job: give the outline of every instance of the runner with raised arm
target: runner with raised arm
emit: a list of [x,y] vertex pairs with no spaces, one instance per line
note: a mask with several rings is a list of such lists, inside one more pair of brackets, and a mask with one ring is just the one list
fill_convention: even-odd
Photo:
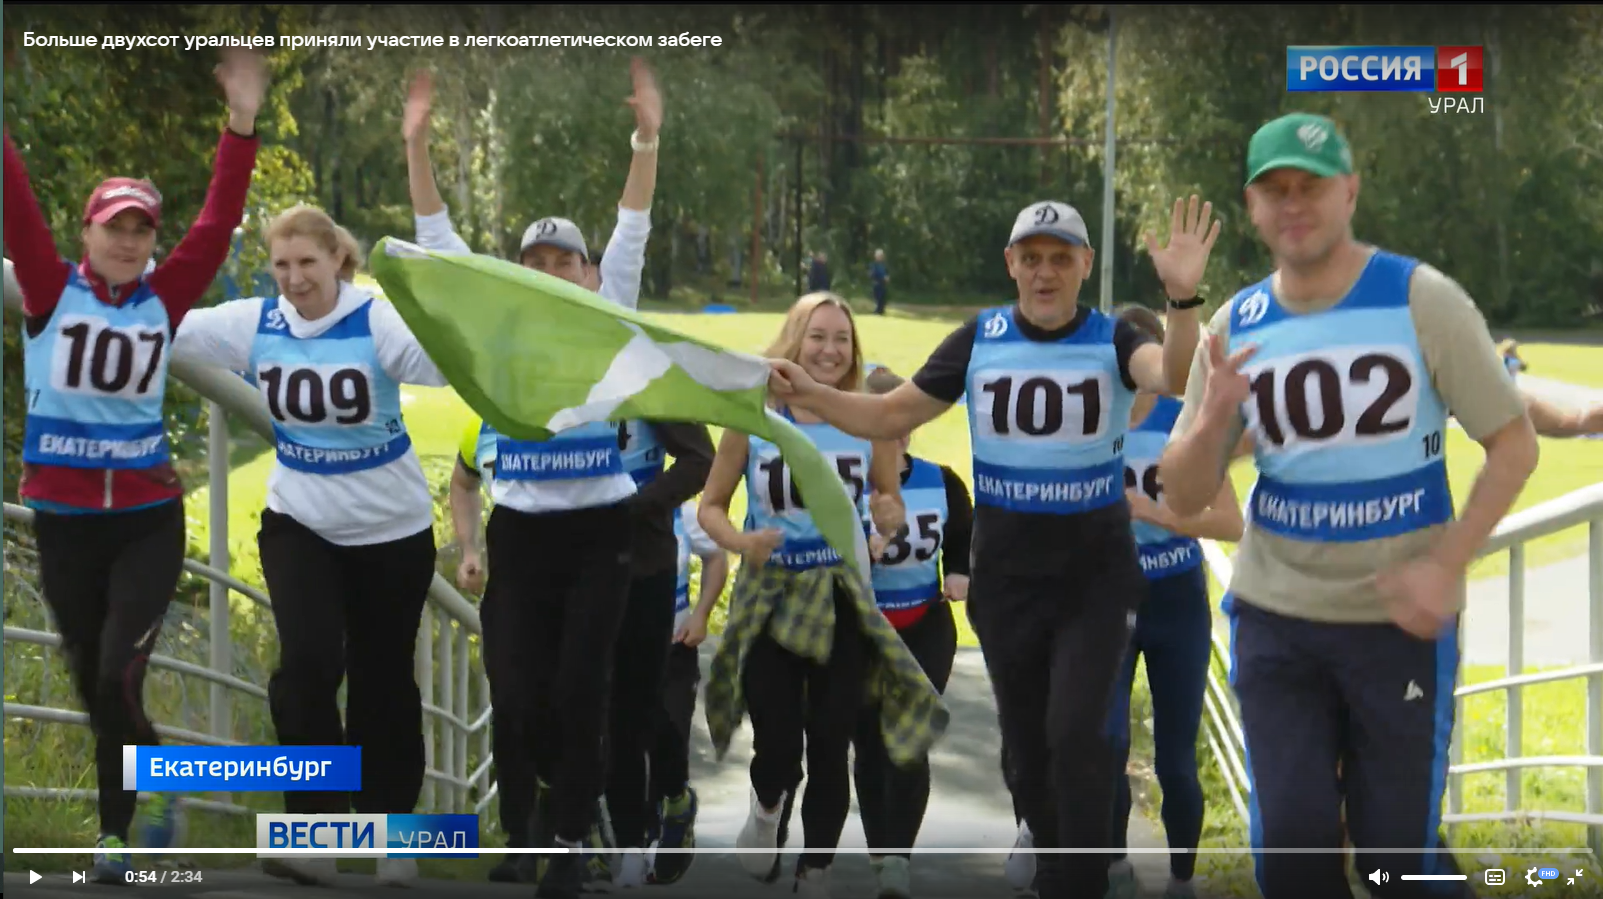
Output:
[[[1275,258],[1276,271],[1238,293],[1216,313],[1189,380],[1184,407],[1160,462],[1166,502],[1178,516],[1197,515],[1213,501],[1227,475],[1227,457],[1244,431],[1252,435],[1258,473],[1226,603],[1232,629],[1232,682],[1239,699],[1252,796],[1250,833],[1256,855],[1257,883],[1266,899],[1346,899],[1351,896],[1342,839],[1342,807],[1360,870],[1385,869],[1390,877],[1367,888],[1380,897],[1470,896],[1466,882],[1404,879],[1405,875],[1451,875],[1458,869],[1439,832],[1459,660],[1457,621],[1465,599],[1464,571],[1520,491],[1538,461],[1538,443],[1519,394],[1472,299],[1450,278],[1428,264],[1357,242],[1351,228],[1360,188],[1348,143],[1330,118],[1299,112],[1260,127],[1248,143],[1246,199],[1253,223]],[[1444,458],[1449,413],[1486,449],[1485,462],[1456,521]]]
[[[160,743],[142,703],[145,671],[182,570],[186,541],[182,485],[171,463],[163,411],[172,336],[215,279],[242,217],[259,144],[254,125],[267,89],[266,62],[258,53],[228,52],[215,72],[230,109],[204,203],[194,224],[160,264],[150,267],[162,215],[162,196],[150,182],[121,176],[105,180],[92,191],[82,215],[82,261],[63,259],[9,132],[4,137],[4,233],[23,300],[24,381],[27,404],[19,497],[33,511],[41,587],[94,735],[99,832],[89,877],[95,883],[122,884],[132,869],[128,851],[138,794],[122,785],[123,745]],[[139,842],[155,849],[171,845],[179,823],[173,795],[157,794],[142,817]]]
[[[517,441],[496,434],[491,516],[486,535],[490,572],[480,610],[486,621],[486,671],[491,683],[501,824],[511,846],[549,846],[552,839],[577,850],[595,832],[600,796],[611,785],[619,791],[617,810],[629,846],[620,879],[645,883],[646,751],[660,694],[661,664],[671,634],[673,565],[671,508],[695,494],[709,467],[710,438],[693,427],[599,422],[562,432],[546,442]],[[568,219],[543,217],[527,227],[519,248],[519,264],[582,286],[631,310],[637,305],[656,174],[657,131],[662,121],[661,100],[650,69],[637,57],[630,68],[635,92],[627,101],[635,113],[634,156],[619,207],[617,226],[599,267],[593,266],[580,229]],[[435,182],[428,150],[433,81],[425,71],[413,79],[403,124],[418,243],[426,249],[464,254],[472,251],[454,230]],[[539,880],[538,896],[560,899],[576,895],[588,878],[611,878],[604,858],[594,853],[553,854]],[[658,663],[618,681],[632,701],[627,722],[608,726],[620,634],[638,634]],[[530,880],[538,872],[531,855],[505,861],[490,873],[495,880]],[[660,464],[662,448],[676,459],[656,490],[644,491],[630,470]],[[546,462],[577,447],[602,450],[588,468],[552,467]],[[637,553],[651,580],[636,592]],[[656,538],[636,548],[637,526]],[[620,760],[608,765],[609,748],[618,748]]]
[[[273,421],[276,454],[257,540],[280,648],[280,663],[269,683],[269,704],[278,742],[284,745],[354,745],[362,748],[362,787],[355,792],[285,791],[285,809],[292,814],[385,814],[414,812],[424,779],[423,707],[414,672],[415,648],[424,605],[434,574],[433,499],[401,412],[401,384],[448,385],[391,304],[353,282],[362,257],[355,239],[320,209],[299,205],[274,217],[265,234],[279,297],[241,299],[190,313],[174,340],[174,355],[233,371],[251,371]],[[338,868],[333,856],[264,859],[263,871],[307,885],[332,883]],[[415,859],[383,858],[376,865],[379,884],[408,885],[418,877]],[[343,723],[337,698],[343,680],[347,690]]]
[[[1010,787],[1039,848],[1104,848],[1113,804],[1112,749],[1105,728],[1113,689],[1145,582],[1137,556],[1123,484],[1122,447],[1135,392],[1181,393],[1198,333],[1196,292],[1219,227],[1211,218],[1211,205],[1175,202],[1168,247],[1146,239],[1171,304],[1164,344],[1077,301],[1095,257],[1081,215],[1065,203],[1041,201],[1020,211],[1003,254],[1019,292],[1016,304],[981,312],[947,338],[910,382],[881,397],[827,388],[789,360],[773,360],[772,394],[854,435],[897,439],[949,409],[967,391],[977,513],[969,608],[994,689],[1003,738],[1014,774]],[[1079,853],[1038,855],[1036,880],[1043,899],[1103,899],[1108,874],[1106,857]]]

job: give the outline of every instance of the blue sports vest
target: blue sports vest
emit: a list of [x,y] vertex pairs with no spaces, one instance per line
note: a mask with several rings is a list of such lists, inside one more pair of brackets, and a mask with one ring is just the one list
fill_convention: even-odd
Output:
[[161,465],[170,459],[162,411],[167,377],[171,328],[164,304],[143,282],[121,307],[101,303],[75,266],[55,309],[41,333],[30,338],[24,331],[26,410],[23,461],[32,464],[97,469],[141,469]]
[[273,419],[278,462],[291,470],[332,476],[376,468],[402,458],[412,446],[401,412],[400,385],[386,373],[378,357],[370,325],[371,299],[317,337],[297,338],[289,330],[275,298],[264,298],[249,363]]
[[[758,437],[751,437],[745,478],[747,493],[747,530],[779,529],[784,535],[784,542],[771,554],[770,563],[792,570],[801,570],[842,563],[844,559],[823,538],[803,504],[802,499],[776,446]],[[867,477],[871,460],[871,442],[845,433],[826,423],[795,424],[834,465],[854,497],[862,520],[867,520]]]
[[939,598],[942,594],[939,564],[948,512],[944,477],[938,465],[915,457],[901,492],[906,510],[906,523],[886,544],[880,559],[872,567],[872,581],[877,605],[884,610],[910,609]]
[[637,487],[643,487],[662,474],[665,466],[665,447],[658,438],[656,431],[649,423],[641,420],[629,420],[617,426],[621,438],[625,444],[622,455],[624,469],[633,477]]
[[1448,521],[1454,511],[1443,457],[1446,410],[1431,381],[1409,309],[1409,283],[1417,261],[1377,250],[1347,297],[1325,312],[1291,314],[1274,298],[1269,278],[1244,290],[1231,300],[1231,352],[1250,342],[1259,349],[1243,370],[1252,380],[1254,394],[1241,406],[1249,431],[1255,436],[1258,477],[1248,505],[1251,525],[1283,537],[1314,542],[1354,542],[1396,536]]
[[689,581],[691,548],[683,522],[683,506],[675,507],[673,515],[673,531],[677,545],[677,575],[674,610],[676,616],[690,608],[689,593]]
[[1020,512],[1074,514],[1122,502],[1122,447],[1134,394],[1122,383],[1113,339],[1115,320],[1094,310],[1071,335],[1054,342],[1031,341],[1021,333],[1012,308],[999,308],[980,313],[967,376],[976,504]]
[[497,434],[495,479],[508,481],[565,481],[596,480],[624,472],[619,425],[609,422],[595,422],[566,430],[543,442],[515,440],[504,435]]
[[[1124,481],[1126,489],[1139,489],[1155,502],[1160,501],[1162,486],[1158,471],[1158,463],[1183,404],[1174,398],[1161,395],[1141,423],[1128,432],[1124,449]],[[1162,527],[1141,521],[1134,521],[1132,525],[1142,567],[1148,579],[1153,580],[1190,571],[1201,565],[1201,545],[1196,539],[1176,534]]]

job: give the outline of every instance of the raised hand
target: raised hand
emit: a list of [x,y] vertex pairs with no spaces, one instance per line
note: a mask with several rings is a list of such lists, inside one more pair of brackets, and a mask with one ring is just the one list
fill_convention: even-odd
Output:
[[656,138],[663,121],[662,101],[653,72],[641,57],[633,57],[631,61],[631,75],[634,91],[632,96],[625,101],[634,111],[638,136],[641,141],[648,143]]
[[230,128],[246,134],[254,132],[254,121],[264,102],[269,80],[266,57],[261,52],[239,48],[223,51],[221,62],[214,69],[214,74],[225,95],[230,113]]
[[429,70],[425,69],[417,72],[413,77],[404,109],[402,130],[404,140],[409,143],[414,142],[428,133],[431,117],[432,95],[432,76]]
[[1212,218],[1212,202],[1199,203],[1199,198],[1192,194],[1188,204],[1183,200],[1176,200],[1172,212],[1170,237],[1167,245],[1160,248],[1153,233],[1145,233],[1146,243],[1158,274],[1170,299],[1182,300],[1194,297],[1202,279],[1209,256],[1221,229],[1221,222]]
[[1228,415],[1238,408],[1250,396],[1251,386],[1249,377],[1240,370],[1256,352],[1258,347],[1250,345],[1229,356],[1225,356],[1226,340],[1217,334],[1209,333],[1205,337],[1207,343],[1210,363],[1203,403],[1204,411],[1210,414]]

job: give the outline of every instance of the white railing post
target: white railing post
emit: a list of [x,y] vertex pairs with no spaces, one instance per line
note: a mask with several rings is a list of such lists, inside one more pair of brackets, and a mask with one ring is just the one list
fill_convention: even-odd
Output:
[[[1462,774],[1455,771],[1463,760],[1463,736],[1466,711],[1466,699],[1455,695],[1453,733],[1449,748],[1449,773],[1447,787],[1449,816],[1461,815],[1463,810]],[[1467,655],[1466,628],[1467,610],[1459,615],[1457,624],[1458,644],[1461,659]],[[1449,823],[1447,828],[1449,842],[1456,841],[1457,823]],[[1464,666],[1460,664],[1461,677]]]
[[[469,701],[470,665],[468,634],[466,628],[456,625],[453,629],[456,642],[453,712],[462,723],[454,726],[453,731],[455,745],[454,756],[456,767],[454,774],[465,783],[470,770],[467,728],[474,720]],[[456,790],[457,802],[452,811],[459,813],[471,812],[472,792],[468,786],[458,786]]]
[[[432,607],[425,606],[421,619],[416,646],[416,659],[415,678],[420,691],[422,703],[426,706],[434,703],[433,627],[434,617]],[[433,715],[426,708],[422,715],[425,756],[425,772],[434,767],[435,759],[435,735],[436,723]],[[425,774],[420,801],[420,811],[430,813],[438,811],[435,800],[436,794],[434,780]]]
[[[1589,579],[1589,662],[1603,662],[1603,517],[1592,519],[1589,525],[1588,557]],[[1587,678],[1587,754],[1595,757],[1603,754],[1603,674],[1592,673]],[[1594,815],[1603,812],[1603,769],[1593,766],[1587,768],[1586,807],[1588,813]],[[1595,859],[1603,859],[1603,827],[1591,823],[1588,827],[1588,844]]]
[[[437,642],[434,664],[439,700],[437,704],[448,715],[453,712],[454,645],[452,637],[452,622],[447,619],[441,621],[435,638]],[[436,731],[438,770],[448,776],[455,772],[455,726],[448,717],[439,716],[439,727]],[[442,812],[453,813],[457,811],[457,791],[455,785],[445,780],[440,791]]]
[[[219,403],[207,401],[208,431],[209,565],[217,571],[230,572],[228,540],[228,488],[230,443],[226,413]],[[209,586],[209,665],[217,673],[232,675],[230,591],[226,585],[212,581]],[[233,727],[230,690],[220,683],[210,685],[210,728],[212,736],[222,739],[233,739]],[[229,801],[225,793],[222,801]]]
[[[1524,673],[1525,577],[1525,544],[1521,542],[1508,547],[1508,637],[1506,674],[1511,677]],[[1505,759],[1521,758],[1523,737],[1523,689],[1516,686],[1506,690]],[[1519,811],[1522,806],[1522,769],[1510,768],[1505,773],[1505,811]]]

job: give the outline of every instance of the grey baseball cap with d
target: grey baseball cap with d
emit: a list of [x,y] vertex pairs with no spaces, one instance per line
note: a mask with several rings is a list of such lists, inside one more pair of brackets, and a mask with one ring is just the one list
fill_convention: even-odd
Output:
[[1049,236],[1076,246],[1089,247],[1088,231],[1080,213],[1069,204],[1053,201],[1041,201],[1026,207],[1016,218],[1007,246],[1011,247],[1024,239],[1037,236]]
[[520,247],[520,254],[537,245],[548,245],[579,254],[584,260],[589,261],[587,247],[581,232],[577,225],[568,219],[557,217],[546,217],[538,220],[528,226],[523,235]]

